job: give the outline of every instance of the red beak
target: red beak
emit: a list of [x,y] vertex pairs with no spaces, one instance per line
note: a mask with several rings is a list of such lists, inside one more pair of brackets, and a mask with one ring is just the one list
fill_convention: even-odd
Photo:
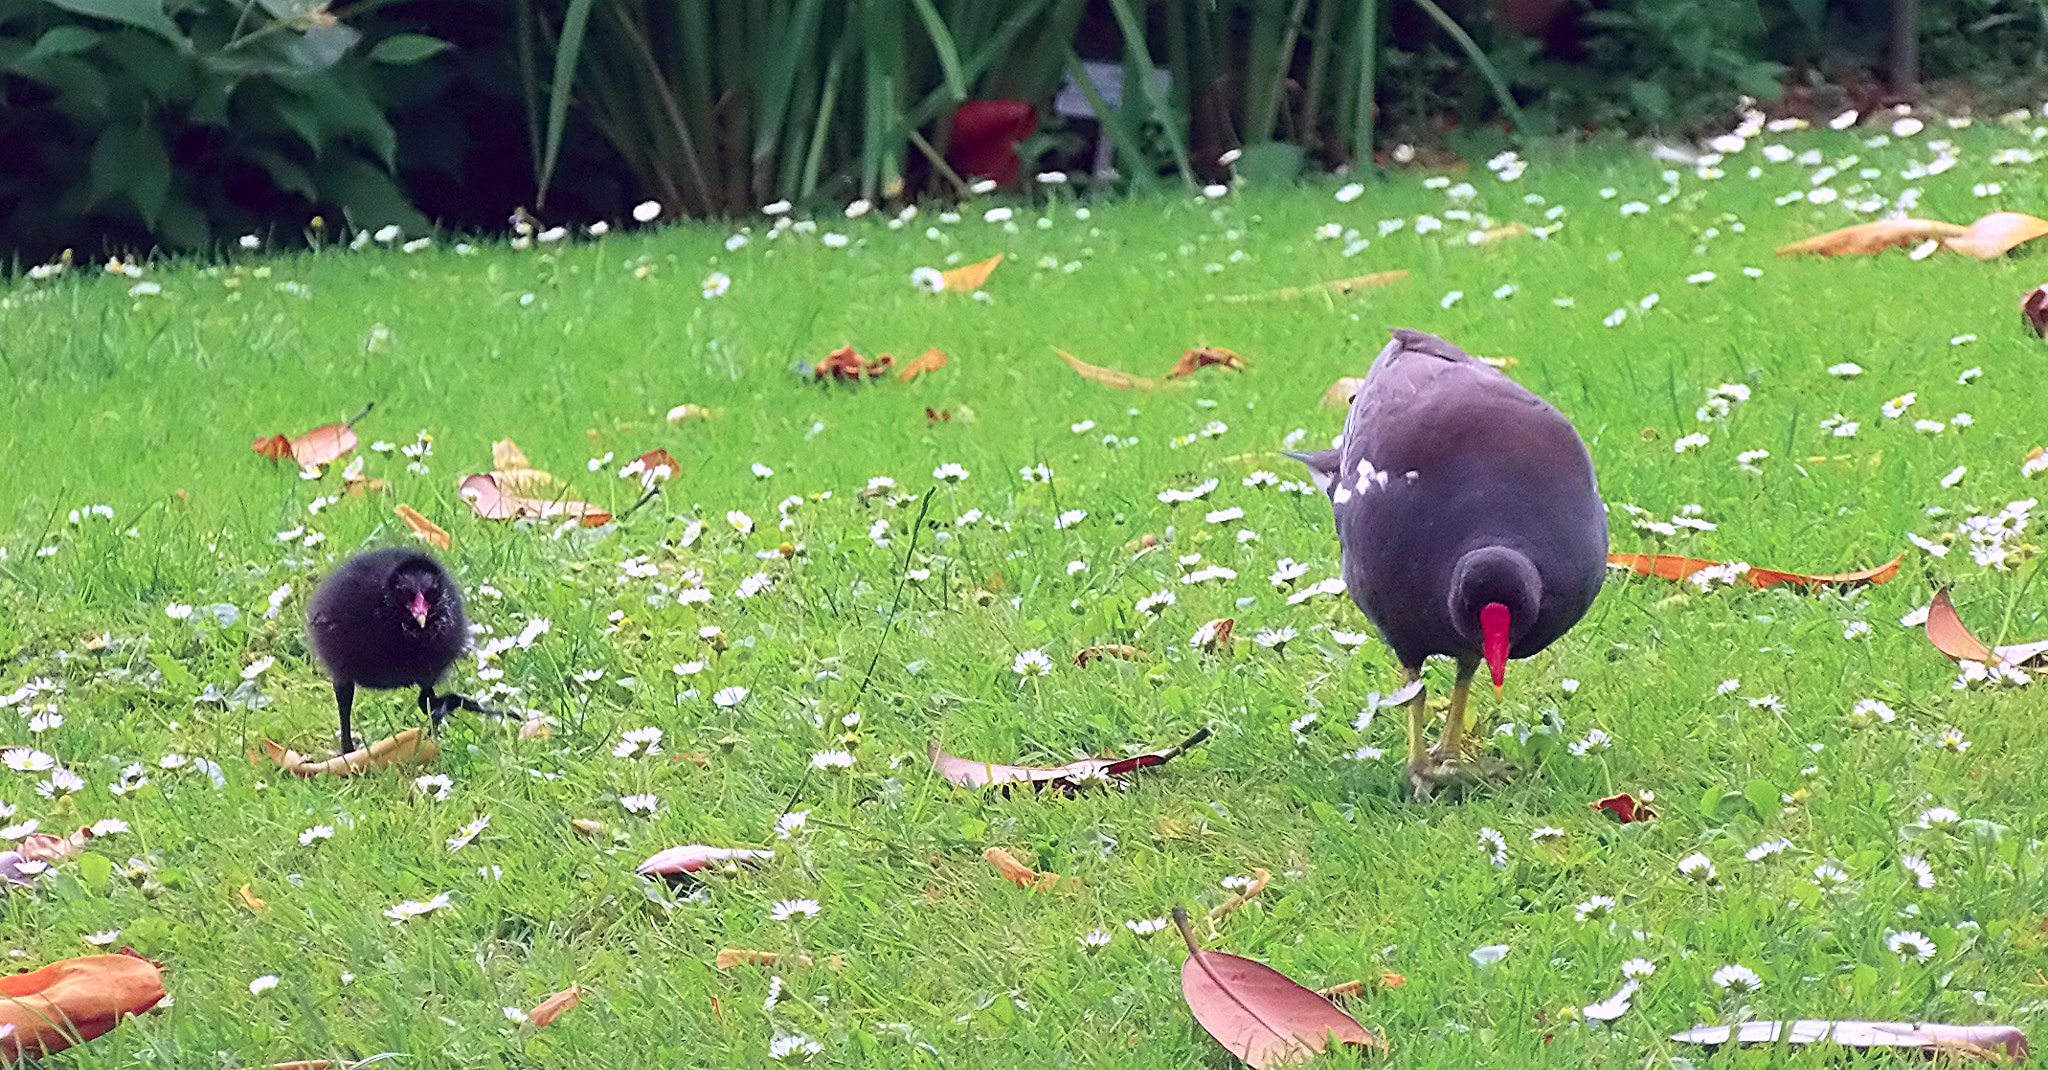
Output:
[[1510,646],[1510,610],[1502,603],[1489,603],[1480,610],[1480,620],[1482,632],[1482,652],[1497,692],[1504,687],[1505,670]]
[[425,626],[429,612],[429,606],[423,592],[416,592],[408,607],[421,626]]

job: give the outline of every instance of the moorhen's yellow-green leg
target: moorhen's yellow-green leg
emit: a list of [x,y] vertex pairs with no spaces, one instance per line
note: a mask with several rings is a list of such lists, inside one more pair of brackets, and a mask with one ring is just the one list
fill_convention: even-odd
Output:
[[[1427,698],[1424,688],[1416,686],[1416,692],[1408,703],[1408,741],[1407,760],[1411,781],[1426,770],[1430,763],[1429,751],[1424,742],[1425,727],[1427,714],[1426,705]],[[1420,685],[1421,671],[1418,667],[1404,669],[1404,684],[1411,686]]]
[[1455,685],[1451,694],[1446,728],[1437,752],[1444,760],[1453,761],[1466,758],[1467,742],[1465,731],[1467,707],[1471,682],[1479,663],[1460,659]]

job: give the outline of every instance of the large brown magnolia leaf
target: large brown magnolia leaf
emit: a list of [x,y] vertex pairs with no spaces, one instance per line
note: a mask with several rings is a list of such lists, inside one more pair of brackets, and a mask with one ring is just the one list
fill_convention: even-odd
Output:
[[1938,220],[1905,218],[1873,221],[1818,235],[1782,246],[1776,251],[1779,256],[1800,255],[1836,256],[1841,255],[1871,255],[1892,247],[1914,245],[1927,240],[1949,238],[1963,234],[1966,228]]
[[326,424],[290,439],[280,434],[257,438],[251,445],[254,451],[272,460],[282,460],[288,457],[302,468],[312,468],[328,464],[351,452],[359,442],[356,433],[347,424]]
[[438,754],[438,744],[419,729],[413,728],[344,755],[322,761],[315,761],[268,739],[262,741],[265,750],[276,764],[288,772],[302,777],[327,776],[343,777],[405,763],[426,763]]
[[919,356],[906,363],[903,369],[898,375],[898,382],[909,382],[921,375],[932,372],[944,367],[948,362],[947,353],[933,346]]
[[1992,260],[2003,256],[2017,246],[2048,234],[2048,221],[2026,214],[2010,212],[1994,212],[1981,217],[1958,234],[1945,237],[1942,242],[1946,248],[1983,260]]
[[1215,295],[1211,299],[1231,303],[1241,303],[1263,300],[1291,300],[1321,295],[1342,295],[1382,287],[1406,278],[1410,273],[1405,269],[1397,269],[1298,287],[1289,287],[1260,293]]
[[935,769],[949,781],[971,789],[1024,783],[1034,786],[1052,785],[1068,790],[1078,790],[1084,783],[1127,774],[1137,770],[1162,764],[1206,740],[1211,730],[1204,728],[1176,746],[1120,759],[1100,758],[1082,759],[1059,766],[1043,767],[998,764],[975,761],[954,756],[942,750],[935,741],[928,746],[928,755]]
[[2023,1059],[2029,1050],[2024,1034],[2017,1027],[2002,1025],[1963,1026],[1944,1023],[1861,1021],[1799,1020],[1786,1022],[1752,1021],[1738,1026],[1700,1026],[1671,1036],[1675,1042],[1715,1046],[1726,1044],[1807,1044],[1827,1041],[1850,1048],[1916,1048],[1933,1055],[1980,1058],[1999,1057]]
[[165,998],[160,965],[126,948],[115,954],[89,956],[56,962],[31,972],[0,978],[0,1061],[15,1063],[22,1059],[64,1050],[76,1042],[93,1039],[113,1029],[123,1017],[147,1011]]
[[[1903,554],[1883,565],[1852,572],[1832,574],[1807,574],[1753,567],[1742,573],[1742,580],[1755,588],[1766,588],[1780,584],[1795,584],[1814,589],[1827,585],[1877,584],[1887,582],[1895,577],[1903,561]],[[1608,556],[1608,563],[1643,575],[1681,582],[1704,569],[1726,566],[1725,562],[1667,554],[1639,554],[1615,553]]]
[[75,857],[82,852],[93,834],[89,827],[82,827],[68,836],[61,837],[47,833],[33,833],[22,839],[13,849],[0,853],[0,878],[17,885],[34,886],[36,874],[23,872],[23,864],[36,862],[52,864]]
[[1387,1044],[1326,998],[1261,963],[1226,953],[1203,950],[1196,939],[1184,908],[1174,907],[1173,916],[1190,951],[1181,971],[1183,995],[1197,1021],[1222,1045],[1253,1068],[1284,1066],[1304,1061],[1327,1049],[1332,1039],[1344,1045],[1387,1049]]
[[982,288],[990,276],[1003,260],[1006,254],[998,254],[985,260],[953,268],[941,273],[944,283],[944,292],[971,292]]
[[458,485],[458,493],[481,518],[492,520],[545,519],[557,517],[576,517],[586,527],[602,526],[612,518],[610,513],[587,502],[565,499],[545,499],[526,497],[511,493],[498,480],[499,473],[483,473],[465,477]]
[[1184,387],[1186,383],[1153,379],[1088,363],[1054,346],[1055,353],[1084,379],[1117,389],[1131,389],[1143,391],[1151,391],[1167,387]]
[[1201,368],[1211,366],[1221,366],[1231,370],[1244,370],[1247,362],[1238,354],[1228,349],[1220,347],[1203,346],[1187,349],[1163,378],[1170,379],[1190,375]]
[[508,438],[495,441],[492,446],[493,470],[492,475],[497,486],[506,493],[526,494],[554,483],[554,477],[548,472],[534,468],[516,442]]
[[1994,660],[2013,666],[2035,668],[2048,673],[2048,663],[2028,664],[2042,661],[2048,654],[2048,641],[1991,647],[1980,640],[1962,623],[1947,590],[1937,592],[1928,610],[1925,628],[1929,640],[1939,651],[1956,660],[1990,663]]

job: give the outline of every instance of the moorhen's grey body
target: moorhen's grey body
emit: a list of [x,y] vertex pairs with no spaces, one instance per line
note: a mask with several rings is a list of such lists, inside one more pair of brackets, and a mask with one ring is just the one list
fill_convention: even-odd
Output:
[[342,564],[316,591],[309,606],[307,632],[313,650],[333,681],[338,710],[342,753],[352,752],[351,711],[356,687],[375,689],[419,688],[419,707],[437,727],[454,706],[474,706],[456,695],[437,703],[434,689],[467,644],[470,634],[457,584],[434,558],[411,548],[390,548],[361,553]]
[[[1609,530],[1589,454],[1572,424],[1559,411],[1494,368],[1435,336],[1398,327],[1357,390],[1337,448],[1298,455],[1333,502],[1346,586],[1418,688],[1410,702],[1409,777],[1419,797],[1460,771],[1469,680],[1483,661],[1498,691],[1504,684],[1505,662],[1537,654],[1580,621],[1604,579]],[[1425,698],[1419,686],[1421,666],[1432,653],[1456,658],[1459,673],[1443,738],[1433,754],[1422,747]]]

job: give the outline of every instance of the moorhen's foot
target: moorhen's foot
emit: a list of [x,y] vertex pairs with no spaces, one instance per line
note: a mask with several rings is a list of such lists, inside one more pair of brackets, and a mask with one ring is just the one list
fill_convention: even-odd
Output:
[[1417,801],[1427,800],[1442,791],[1455,798],[1480,785],[1504,779],[1512,770],[1508,763],[1485,754],[1476,754],[1453,758],[1442,757],[1433,751],[1419,763],[1410,764],[1408,778],[1413,796]]
[[466,696],[454,693],[434,695],[429,704],[429,713],[432,726],[436,729],[457,709],[502,719],[508,716],[505,712],[485,706]]

